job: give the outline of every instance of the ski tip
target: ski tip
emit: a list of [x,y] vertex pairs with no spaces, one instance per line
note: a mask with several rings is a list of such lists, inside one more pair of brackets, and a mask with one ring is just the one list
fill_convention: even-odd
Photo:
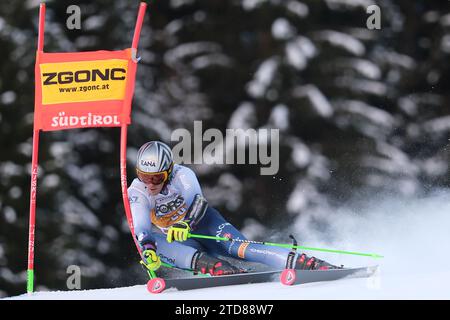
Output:
[[150,293],[155,294],[162,292],[165,289],[166,285],[164,279],[160,278],[153,278],[147,282],[147,289]]
[[296,279],[296,273],[295,269],[284,269],[280,276],[280,280],[282,284],[287,285],[292,285],[295,283]]

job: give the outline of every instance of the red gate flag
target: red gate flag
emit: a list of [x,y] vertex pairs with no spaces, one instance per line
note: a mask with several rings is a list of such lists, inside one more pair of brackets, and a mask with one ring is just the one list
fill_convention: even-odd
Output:
[[46,131],[90,127],[114,127],[130,123],[131,101],[134,89],[134,85],[137,62],[132,49],[131,48],[119,51],[105,51],[62,53],[51,53],[37,52],[35,76],[36,91],[34,128]]
[[130,230],[137,249],[142,253],[135,237],[127,189],[126,161],[127,127],[131,122],[130,114],[137,66],[136,52],[146,8],[146,3],[141,3],[139,9],[131,48],[115,51],[100,51],[57,53],[47,53],[43,52],[45,21],[45,3],[40,3],[38,45],[35,68],[35,104],[31,176],[29,230],[27,282],[27,292],[32,293],[34,289],[34,261],[36,202],[38,166],[39,132],[91,127],[121,127],[120,156],[120,174],[122,194],[125,212]]

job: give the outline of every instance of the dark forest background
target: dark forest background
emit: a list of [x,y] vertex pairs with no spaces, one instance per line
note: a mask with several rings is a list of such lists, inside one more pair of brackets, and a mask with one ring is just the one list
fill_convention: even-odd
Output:
[[[324,213],[332,214],[333,208],[349,201],[360,201],[383,193],[407,199],[423,196],[435,188],[449,187],[450,133],[450,5],[449,1],[409,0],[163,0],[149,1],[139,48],[140,57],[128,144],[128,181],[133,179],[134,157],[139,146],[148,140],[159,139],[171,145],[170,135],[177,127],[192,130],[194,120],[203,120],[203,130],[210,128],[276,128],[280,130],[280,170],[275,176],[260,176],[258,165],[190,165],[197,173],[207,198],[231,222],[253,239],[258,240],[289,228],[300,216],[310,215],[320,226]],[[41,134],[37,207],[36,264],[37,290],[66,290],[67,266],[74,264],[82,267],[82,289],[142,284],[147,277],[137,264],[138,257],[127,226],[121,197],[119,167],[119,128],[72,130]],[[0,296],[15,295],[25,292],[34,94],[34,71],[39,1],[0,0]],[[60,0],[47,2],[45,52],[123,49],[130,46],[139,2],[132,0],[103,0],[91,1]],[[81,30],[68,30],[66,8],[73,3],[81,7]],[[381,30],[366,29],[367,7],[374,4],[381,8]]]

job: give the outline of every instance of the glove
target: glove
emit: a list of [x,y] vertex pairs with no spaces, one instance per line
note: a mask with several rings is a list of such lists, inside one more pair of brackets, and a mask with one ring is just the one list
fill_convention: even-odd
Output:
[[176,223],[168,229],[167,238],[167,240],[170,244],[173,240],[183,242],[181,241],[186,241],[188,237],[188,235],[191,229],[187,221],[181,221]]
[[143,264],[145,268],[151,271],[156,271],[161,266],[161,262],[160,257],[155,253],[157,252],[153,249],[147,249],[143,251],[143,253],[144,261],[141,261],[141,264]]

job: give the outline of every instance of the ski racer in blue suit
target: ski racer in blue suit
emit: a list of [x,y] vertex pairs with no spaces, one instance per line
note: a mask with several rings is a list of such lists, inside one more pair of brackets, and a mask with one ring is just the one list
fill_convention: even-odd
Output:
[[[207,201],[204,197],[196,175],[191,169],[174,163],[171,149],[164,143],[157,141],[151,141],[146,143],[139,149],[136,164],[137,177],[128,188],[129,198],[136,237],[143,253],[143,263],[147,269],[154,271],[160,267],[162,261],[178,268],[192,270],[213,275],[218,275],[238,273],[243,271],[225,260],[218,258],[217,255],[228,256],[265,264],[276,269],[281,269],[285,268],[290,249],[268,246],[260,244],[188,238],[189,232],[243,240],[247,240],[235,227],[225,220],[217,210],[208,205]],[[309,257],[304,254],[296,255],[296,269],[308,269],[312,270],[336,268],[330,264],[314,257]]]

